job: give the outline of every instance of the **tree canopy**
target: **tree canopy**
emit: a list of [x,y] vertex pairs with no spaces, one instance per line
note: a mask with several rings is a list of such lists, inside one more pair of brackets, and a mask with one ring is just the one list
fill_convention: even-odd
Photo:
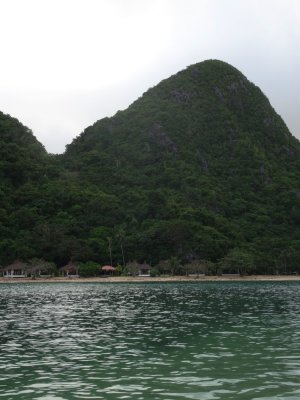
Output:
[[235,68],[221,61],[210,60],[189,67],[147,91],[126,110],[117,112],[115,116],[98,121],[83,132],[69,145],[63,155],[49,155],[29,130],[15,119],[0,112],[0,264],[5,265],[16,259],[42,258],[63,266],[70,260],[82,263],[113,263],[122,265],[130,260],[157,265],[164,260],[177,260],[180,265],[193,265],[193,260],[205,260],[212,263],[227,262],[229,267],[240,262],[242,270],[262,273],[280,271],[289,272],[300,271],[300,228],[300,143],[291,134],[264,94]]

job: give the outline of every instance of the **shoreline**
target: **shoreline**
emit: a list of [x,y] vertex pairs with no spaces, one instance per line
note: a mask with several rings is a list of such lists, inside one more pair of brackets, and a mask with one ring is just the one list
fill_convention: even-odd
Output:
[[238,282],[247,281],[300,281],[300,275],[262,275],[240,276],[231,275],[227,276],[181,276],[159,277],[138,277],[106,277],[74,278],[61,277],[41,278],[31,279],[33,278],[8,278],[0,277],[0,284],[9,283],[142,283],[187,282],[213,282],[234,281]]

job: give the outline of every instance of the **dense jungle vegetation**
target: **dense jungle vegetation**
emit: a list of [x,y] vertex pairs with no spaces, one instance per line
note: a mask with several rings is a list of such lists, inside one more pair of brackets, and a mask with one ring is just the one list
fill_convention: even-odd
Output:
[[49,155],[29,130],[11,116],[0,114],[0,264],[6,265],[17,259],[25,261],[35,258],[42,258],[61,266],[69,261],[84,262],[110,263],[110,252],[114,265],[130,261],[146,262],[154,266],[166,260],[179,265],[201,260],[211,266],[242,267],[245,272],[270,273],[300,272],[300,142],[291,135],[282,119],[276,113],[263,93],[235,68],[221,61],[210,60],[191,66],[150,89],[126,110],[117,112],[114,117],[102,119],[89,127],[70,144],[63,155]]

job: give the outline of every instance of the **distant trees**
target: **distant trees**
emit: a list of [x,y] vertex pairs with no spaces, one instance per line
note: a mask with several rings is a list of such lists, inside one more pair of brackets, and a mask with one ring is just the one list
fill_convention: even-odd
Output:
[[227,254],[221,262],[221,266],[222,270],[224,270],[228,272],[232,272],[239,273],[242,275],[250,274],[254,271],[255,265],[254,260],[254,256],[251,252],[244,249],[238,248],[234,248]]
[[190,262],[183,265],[183,269],[185,273],[187,276],[191,274],[198,276],[202,274],[208,275],[213,274],[215,274],[214,266],[216,266],[211,261],[199,259],[195,259]]
[[90,261],[88,262],[79,264],[79,269],[78,271],[80,276],[83,277],[88,277],[99,276],[100,274],[100,266],[99,264],[95,262]]
[[57,274],[57,268],[55,264],[56,263],[50,262],[49,261],[42,259],[34,258],[30,260],[29,261],[29,266],[32,276],[46,275],[53,276]]
[[132,276],[134,276],[138,275],[139,270],[140,266],[140,264],[136,261],[131,261],[126,264],[126,268],[124,272]]

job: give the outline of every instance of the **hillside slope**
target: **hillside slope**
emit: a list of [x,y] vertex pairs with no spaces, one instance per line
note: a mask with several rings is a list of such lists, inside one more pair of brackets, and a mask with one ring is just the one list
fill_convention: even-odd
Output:
[[[300,207],[300,143],[291,135],[282,119],[276,113],[263,93],[236,69],[222,61],[210,60],[192,66],[165,80],[145,93],[126,110],[118,112],[114,117],[102,119],[89,127],[68,146],[65,155],[55,157],[44,154],[43,148],[35,151],[37,159],[31,159],[27,167],[23,164],[22,173],[29,174],[34,165],[43,170],[38,173],[35,181],[27,177],[6,182],[7,185],[21,185],[14,196],[14,207],[20,218],[10,218],[10,229],[5,236],[16,242],[13,246],[2,245],[2,264],[14,258],[43,257],[60,265],[70,260],[109,262],[109,247],[116,263],[135,259],[153,264],[175,257],[185,262],[201,258],[215,263],[224,260],[232,266],[238,262],[257,272],[290,271],[300,270]],[[10,137],[12,143],[20,139],[15,139],[11,130]],[[8,176],[2,173],[2,181]]]
[[127,232],[137,229],[142,238],[136,245],[144,257],[148,258],[150,253],[164,259],[175,253],[182,258],[195,256],[215,260],[221,258],[232,248],[246,248],[261,256],[261,263],[274,263],[279,257],[285,258],[285,252],[291,252],[290,243],[297,247],[299,234],[299,162],[300,146],[298,141],[291,135],[282,119],[278,116],[263,93],[237,70],[224,62],[211,60],[194,65],[164,81],[148,91],[125,111],[119,112],[113,117],[100,120],[86,130],[68,146],[65,156],[65,164],[76,176],[79,181],[90,183],[121,199]]

